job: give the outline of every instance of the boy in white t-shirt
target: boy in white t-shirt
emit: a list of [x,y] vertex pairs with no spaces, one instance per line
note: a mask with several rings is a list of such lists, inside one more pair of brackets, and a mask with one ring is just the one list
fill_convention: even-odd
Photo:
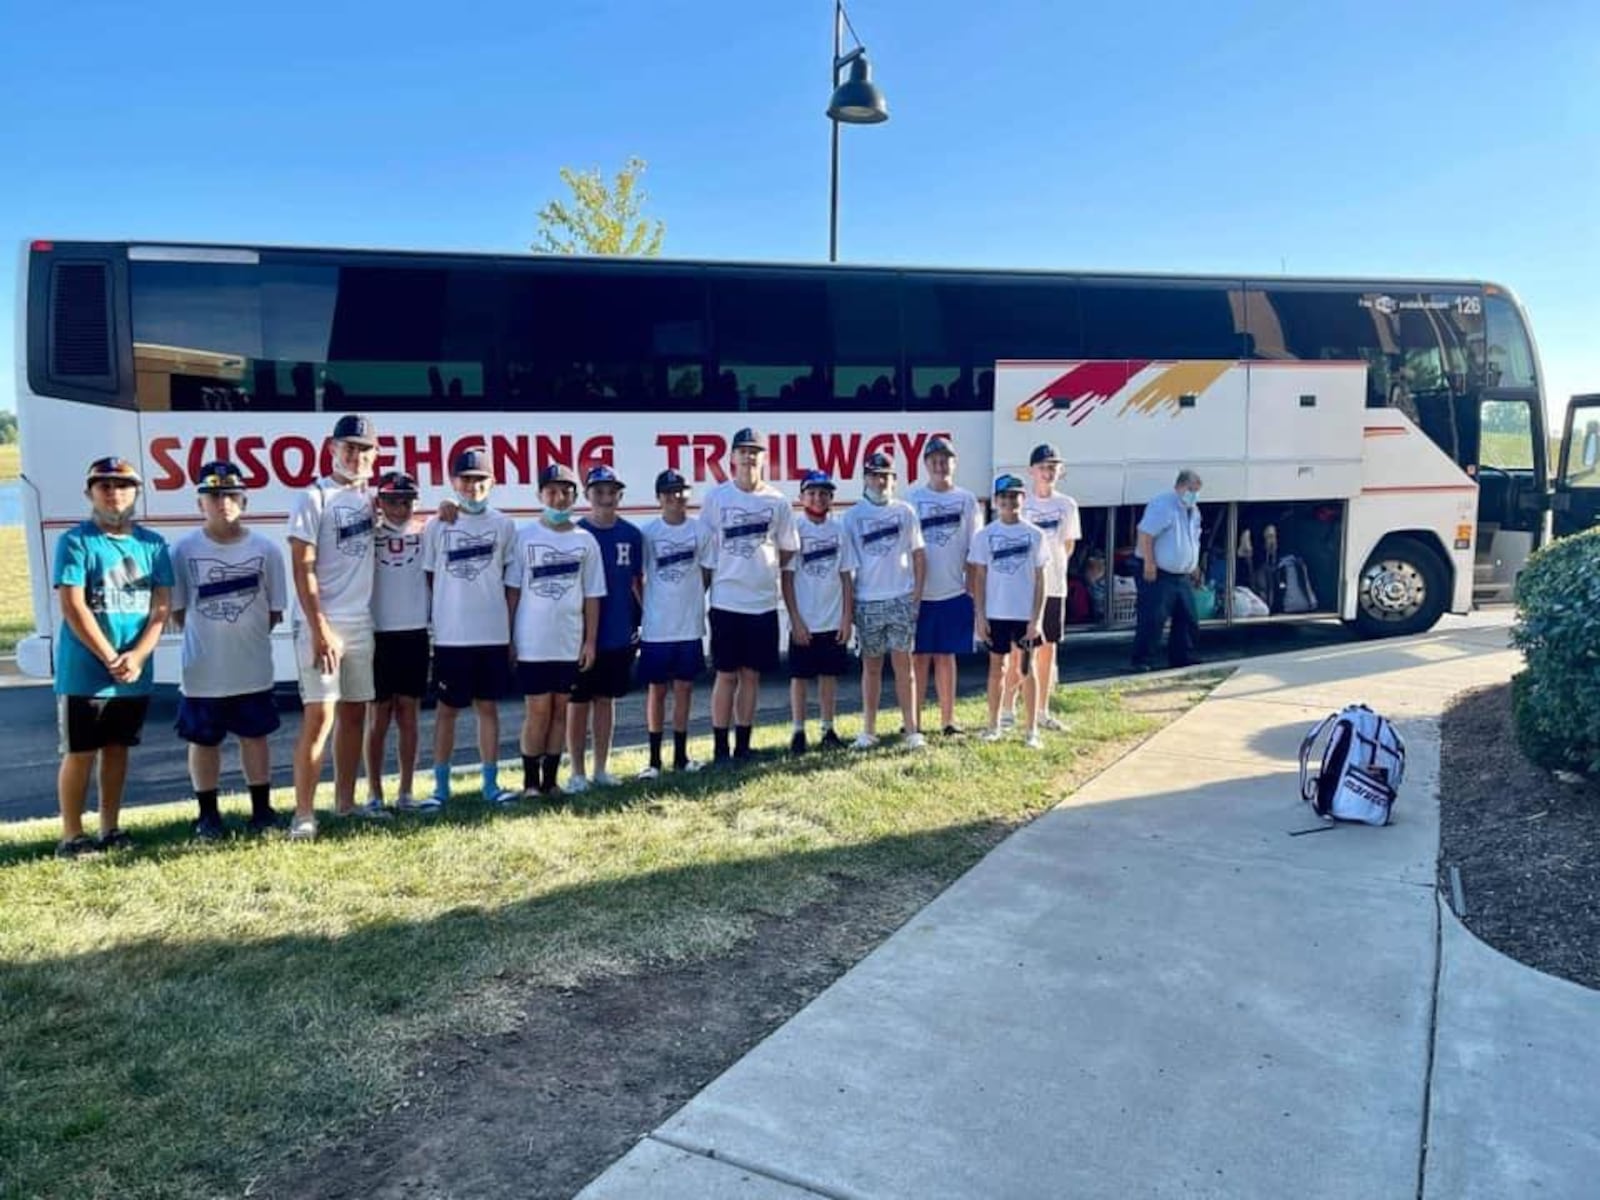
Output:
[[962,733],[954,721],[958,655],[972,652],[976,625],[971,589],[972,568],[967,561],[972,537],[984,522],[976,496],[955,484],[956,451],[950,441],[939,435],[928,440],[923,459],[929,481],[908,493],[906,499],[918,515],[925,545],[926,580],[917,623],[914,666],[920,714],[930,678],[934,680],[943,733],[948,737]]
[[270,763],[267,737],[281,726],[274,699],[271,633],[287,607],[286,567],[281,549],[269,539],[242,524],[248,498],[241,470],[229,461],[214,461],[200,468],[198,505],[205,524],[176,543],[171,553],[174,576],[171,604],[172,622],[183,631],[181,691],[176,730],[188,744],[188,766],[199,810],[193,836],[200,841],[218,841],[227,834],[218,806],[222,743],[231,732],[239,741],[241,764],[251,799],[250,831],[262,832],[276,827],[276,816],[270,806]]
[[432,794],[419,807],[435,812],[448,802],[456,724],[460,712],[470,706],[475,712],[483,798],[492,805],[514,802],[520,793],[498,786],[499,701],[509,687],[510,622],[503,582],[517,536],[516,522],[487,503],[494,483],[489,452],[485,447],[471,447],[457,454],[450,465],[456,512],[449,524],[437,518],[429,522],[423,535],[423,564],[430,586],[436,700]]
[[540,495],[545,508],[538,519],[520,528],[511,560],[505,568],[504,583],[516,658],[516,680],[526,702],[520,743],[524,775],[524,797],[561,794],[557,778],[566,728],[566,708],[580,670],[595,662],[600,602],[607,590],[600,548],[592,534],[573,524],[572,511],[578,492],[577,475],[567,466],[552,463],[539,473]]
[[379,514],[376,535],[376,560],[372,607],[374,630],[374,702],[370,708],[365,750],[369,807],[383,807],[383,763],[390,722],[398,728],[398,808],[411,811],[419,807],[414,795],[414,773],[419,745],[419,711],[427,686],[430,655],[428,585],[423,567],[422,538],[424,524],[414,511],[419,492],[415,478],[403,471],[393,470],[381,475],[377,492]]
[[[1081,534],[1079,507],[1074,499],[1055,490],[1063,469],[1060,453],[1048,443],[1035,446],[1030,455],[1029,472],[1032,482],[1023,502],[1020,518],[1038,527],[1044,536],[1047,559],[1045,569],[1046,600],[1041,623],[1042,640],[1033,650],[1032,670],[1041,691],[1040,727],[1058,732],[1066,727],[1048,711],[1056,683],[1058,647],[1065,635],[1068,564]],[[1013,694],[1020,676],[1020,668],[1013,666],[1006,682],[1007,692]],[[1005,708],[1008,715],[1014,707],[1015,695]]]
[[1020,518],[1024,485],[1018,477],[1007,474],[996,478],[993,494],[997,520],[975,534],[968,559],[975,567],[974,586],[979,637],[989,645],[988,703],[989,723],[982,740],[992,742],[1001,739],[1000,718],[1008,662],[1018,674],[1027,720],[1026,744],[1033,749],[1041,745],[1037,729],[1040,686],[1044,683],[1027,658],[1042,637],[1041,624],[1045,599],[1045,534]]
[[880,452],[869,455],[864,463],[863,498],[846,513],[842,523],[851,540],[856,560],[855,597],[855,624],[861,652],[863,727],[852,745],[857,749],[869,749],[877,744],[876,723],[881,691],[883,658],[891,658],[907,748],[922,749],[926,743],[920,731],[913,674],[912,651],[925,578],[925,549],[918,516],[909,505],[893,496],[896,472],[892,458]]
[[662,515],[643,526],[643,609],[637,678],[647,688],[646,715],[650,759],[639,779],[656,779],[663,769],[662,752],[668,687],[673,693],[673,769],[694,772],[703,766],[688,756],[688,732],[694,683],[704,672],[705,598],[710,572],[699,565],[710,538],[704,523],[686,513],[691,490],[685,477],[673,469],[660,472],[654,484]]
[[806,717],[810,679],[818,679],[821,749],[840,749],[845,746],[835,729],[837,682],[849,667],[848,649],[854,601],[853,574],[857,566],[853,541],[832,514],[836,484],[824,471],[808,471],[801,481],[802,515],[796,524],[800,548],[784,567],[782,589],[790,620],[789,671],[792,722],[791,753],[802,754],[807,750]]

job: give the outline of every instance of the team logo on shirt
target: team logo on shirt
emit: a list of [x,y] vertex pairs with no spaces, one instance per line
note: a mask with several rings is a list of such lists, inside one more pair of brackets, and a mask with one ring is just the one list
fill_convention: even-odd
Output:
[[372,512],[366,508],[338,507],[333,509],[336,522],[336,545],[341,553],[354,558],[359,558],[367,555],[372,544],[374,521]]
[[1061,517],[1057,514],[1046,514],[1040,513],[1029,518],[1030,522],[1043,531],[1049,532],[1058,529],[1061,524]]
[[1030,560],[1031,540],[1026,533],[1014,535],[996,533],[990,535],[990,568],[1008,576],[1014,574]]
[[114,613],[147,614],[150,609],[152,581],[132,556],[124,556],[117,565],[108,567],[98,581],[89,581],[85,588],[85,601],[91,612],[109,614]]
[[545,599],[554,601],[563,598],[578,584],[584,557],[582,552],[562,552],[539,544],[528,547],[528,557],[526,590]]
[[931,545],[944,546],[957,534],[962,524],[963,506],[962,502],[948,503],[933,501],[923,501],[920,505],[920,522],[924,541]]
[[752,558],[767,536],[773,519],[770,509],[753,510],[731,509],[723,515],[722,538],[724,548],[728,553],[741,558]]
[[696,540],[691,538],[686,540],[658,540],[654,547],[654,575],[663,582],[675,583],[681,580],[689,570],[694,568],[697,556]]
[[380,567],[397,569],[406,567],[417,561],[421,551],[421,535],[414,532],[404,533],[385,531],[378,537],[377,554],[377,562]]
[[496,539],[495,533],[476,535],[459,530],[447,529],[444,534],[445,573],[468,582],[474,580],[493,562]]
[[220,560],[205,558],[191,559],[188,564],[195,596],[194,608],[205,618],[235,623],[260,595],[265,559],[259,556],[236,565],[231,565]]
[[839,541],[837,536],[806,539],[802,545],[800,555],[801,562],[800,569],[809,576],[823,578],[838,571],[839,551]]
[[882,557],[894,549],[900,532],[900,522],[896,517],[869,519],[863,522],[860,537],[862,553],[874,557]]

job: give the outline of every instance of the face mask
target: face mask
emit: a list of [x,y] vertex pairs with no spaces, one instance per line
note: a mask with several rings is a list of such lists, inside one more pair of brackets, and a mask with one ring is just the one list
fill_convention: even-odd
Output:
[[1180,494],[1180,500],[1183,506],[1187,508],[1194,508],[1198,502],[1199,492],[1196,490],[1187,490]]
[[545,517],[551,524],[564,525],[571,521],[571,510],[551,507],[545,507]]
[[380,513],[378,520],[379,527],[386,531],[397,533],[404,532],[407,522],[403,521],[398,522],[391,519],[385,514]]
[[887,498],[884,492],[878,488],[868,487],[864,487],[863,492],[863,497],[869,502],[875,505],[881,505],[885,504]]
[[473,515],[482,514],[488,507],[487,500],[481,500],[469,501],[458,496],[457,501],[460,508],[463,512]]

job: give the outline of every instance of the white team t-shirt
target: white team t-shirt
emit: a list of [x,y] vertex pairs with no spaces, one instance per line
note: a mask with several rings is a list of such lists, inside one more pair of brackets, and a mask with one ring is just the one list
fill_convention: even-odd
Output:
[[893,499],[879,506],[863,499],[846,512],[842,524],[851,540],[856,560],[855,597],[858,601],[879,601],[911,595],[915,588],[913,552],[924,548],[922,533],[915,511],[903,500]]
[[423,537],[423,567],[432,577],[431,613],[434,645],[447,646],[505,646],[511,638],[503,578],[518,535],[514,519],[492,508],[476,515],[460,509],[452,525],[435,518],[427,523]]
[[183,537],[171,550],[174,579],[171,595],[172,609],[185,612],[181,661],[181,690],[185,696],[199,698],[240,696],[272,689],[274,679],[270,637],[270,613],[286,611],[288,599],[285,559],[279,546],[259,533],[251,532],[232,544],[213,541],[202,528]]
[[766,483],[747,493],[731,479],[708,491],[699,516],[711,535],[700,564],[712,571],[710,605],[721,610],[754,614],[776,611],[779,604],[780,552],[797,550],[794,514],[789,502],[777,489]]
[[583,643],[585,599],[606,596],[606,582],[600,548],[593,535],[574,524],[563,530],[550,529],[543,521],[534,521],[519,529],[511,558],[504,571],[504,587],[521,589],[513,633],[519,661],[577,662]]
[[987,568],[983,600],[983,615],[990,620],[1030,621],[1033,615],[1034,571],[1047,565],[1046,534],[1025,520],[1008,525],[998,521],[984,527],[974,536],[968,561]]
[[1045,536],[1047,559],[1045,567],[1045,592],[1047,597],[1065,596],[1067,591],[1067,567],[1066,542],[1082,540],[1078,504],[1071,497],[1055,492],[1042,499],[1030,491],[1025,494],[1020,514],[1022,519],[1036,526]]
[[640,642],[660,643],[699,640],[704,636],[706,600],[701,563],[711,541],[709,530],[700,519],[691,517],[674,526],[659,516],[641,528],[644,551],[643,611]]
[[374,629],[379,632],[413,631],[428,628],[430,600],[422,559],[424,521],[414,516],[403,529],[392,529],[380,520],[376,533],[376,562],[372,606]]
[[924,601],[941,601],[965,593],[967,557],[972,537],[983,525],[983,518],[976,497],[970,491],[957,487],[941,492],[925,485],[912,490],[905,498],[918,516],[925,549],[925,582],[923,596]]
[[330,622],[351,627],[369,626],[372,620],[371,610],[375,557],[374,529],[376,520],[369,494],[363,485],[344,485],[330,477],[324,477],[297,495],[288,521],[288,536],[315,547],[315,570],[322,611]]
[[836,632],[840,627],[843,615],[842,574],[855,571],[858,565],[853,542],[841,522],[830,516],[818,523],[803,515],[796,521],[799,549],[785,568],[793,577],[796,606],[801,618],[812,633]]

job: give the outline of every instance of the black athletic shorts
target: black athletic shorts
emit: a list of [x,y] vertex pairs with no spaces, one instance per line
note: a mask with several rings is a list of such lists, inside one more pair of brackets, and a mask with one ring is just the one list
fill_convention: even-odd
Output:
[[1041,624],[1044,641],[1048,643],[1057,643],[1063,640],[1065,630],[1066,598],[1062,596],[1046,596]]
[[134,746],[139,745],[150,699],[148,695],[131,696],[91,697],[62,695],[57,697],[59,746],[61,754],[97,751],[109,745]]
[[428,629],[423,629],[376,632],[374,644],[374,675],[375,701],[382,702],[392,700],[395,696],[421,698],[427,691],[430,644]]
[[573,702],[588,703],[596,698],[622,698],[628,694],[632,667],[636,651],[634,646],[597,650],[594,664],[587,670],[579,673],[572,695]]
[[791,636],[788,654],[788,672],[791,679],[811,680],[820,676],[838,677],[850,672],[849,651],[839,642],[837,630],[811,634],[809,645],[798,645]]
[[993,619],[988,622],[989,630],[989,649],[992,654],[1004,655],[1020,645],[1027,632],[1027,622],[1018,620]]
[[508,648],[504,645],[436,646],[434,650],[434,686],[438,702],[452,708],[466,708],[477,700],[498,700],[507,693],[510,673]]
[[777,668],[779,659],[779,622],[776,610],[764,613],[748,614],[712,607],[709,612],[713,666],[718,673],[729,673],[744,669],[769,673]]
[[516,664],[515,673],[518,690],[525,696],[559,695],[570,696],[577,680],[578,670],[576,662],[553,660],[525,661],[520,660]]

